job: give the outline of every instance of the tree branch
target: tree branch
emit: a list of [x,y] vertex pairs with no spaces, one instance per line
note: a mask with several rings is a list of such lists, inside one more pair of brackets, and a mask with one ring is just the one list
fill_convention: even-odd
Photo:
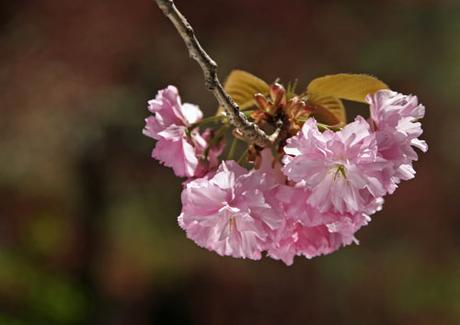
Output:
[[231,124],[242,133],[246,140],[261,147],[267,147],[271,145],[273,140],[262,130],[255,124],[249,121],[244,114],[240,112],[239,107],[225,91],[217,76],[217,65],[201,46],[195,34],[193,29],[186,19],[175,6],[173,0],[155,0],[158,6],[174,25],[180,35],[184,41],[190,55],[200,66],[203,71],[205,80],[206,87],[213,93],[218,102],[225,110]]

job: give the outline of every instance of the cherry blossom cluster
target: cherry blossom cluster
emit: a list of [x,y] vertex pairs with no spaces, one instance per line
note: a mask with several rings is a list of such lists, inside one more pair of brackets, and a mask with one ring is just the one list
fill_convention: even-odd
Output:
[[425,152],[428,146],[420,137],[422,130],[419,120],[424,116],[424,106],[418,103],[417,97],[405,95],[389,90],[380,90],[367,96],[366,100],[370,108],[370,116],[367,120],[360,116],[340,129],[326,128],[311,116],[275,148],[256,148],[253,163],[220,158],[225,150],[225,117],[212,119],[222,123],[213,128],[204,128],[208,123],[197,105],[182,103],[176,87],[168,86],[147,103],[151,114],[146,120],[144,134],[157,140],[151,156],[173,170],[178,177],[186,177],[181,195],[182,209],[178,222],[189,238],[198,245],[225,256],[258,260],[263,254],[291,265],[295,256],[303,255],[308,258],[331,253],[343,246],[356,242],[355,233],[370,221],[370,216],[382,208],[383,197],[394,192],[401,180],[408,180],[414,177],[413,161],[418,159],[415,147]]

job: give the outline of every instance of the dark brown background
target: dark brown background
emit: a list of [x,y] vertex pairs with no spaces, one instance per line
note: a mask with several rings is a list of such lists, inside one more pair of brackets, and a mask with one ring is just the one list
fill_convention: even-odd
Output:
[[459,211],[460,149],[460,3],[456,1],[356,1],[180,0],[176,2],[193,24],[204,46],[219,63],[221,78],[234,68],[243,68],[269,81],[281,76],[283,82],[297,78],[303,88],[313,77],[336,72],[364,72],[376,75],[401,92],[417,94],[427,108],[424,136],[431,148],[416,164],[417,179],[404,183],[393,196],[387,198],[384,210],[374,216],[373,222],[357,234],[362,245],[348,247],[328,256],[309,260],[298,258],[292,268],[268,259],[258,262],[223,258],[200,248],[187,239],[175,221],[180,209],[180,179],[148,157],[154,143],[141,134],[148,99],[168,84],[178,85],[185,101],[199,104],[206,113],[212,113],[217,104],[205,89],[199,67],[188,58],[182,41],[151,0],[103,0],[95,1],[35,0],[31,1],[0,1],[0,324],[307,324],[458,324],[460,320],[460,215]]

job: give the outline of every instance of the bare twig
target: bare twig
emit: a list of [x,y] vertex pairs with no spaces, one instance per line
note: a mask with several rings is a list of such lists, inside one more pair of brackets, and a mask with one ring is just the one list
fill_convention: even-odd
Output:
[[158,6],[171,21],[184,41],[191,57],[197,61],[203,71],[207,88],[213,93],[218,102],[225,110],[231,124],[243,134],[246,140],[261,147],[269,147],[272,143],[273,139],[269,136],[255,124],[250,122],[243,113],[241,113],[238,106],[229,95],[225,91],[217,76],[217,65],[201,46],[195,34],[193,29],[186,19],[176,7],[172,0],[155,0]]

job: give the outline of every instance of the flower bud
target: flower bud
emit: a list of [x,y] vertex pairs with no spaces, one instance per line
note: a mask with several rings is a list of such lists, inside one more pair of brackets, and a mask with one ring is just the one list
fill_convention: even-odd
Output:
[[284,88],[281,84],[277,83],[275,83],[270,86],[270,96],[273,102],[273,106],[277,108],[280,104],[285,104],[285,94],[286,92]]
[[269,103],[264,95],[260,93],[257,93],[253,96],[258,106],[264,111],[268,111],[270,108],[270,103]]

